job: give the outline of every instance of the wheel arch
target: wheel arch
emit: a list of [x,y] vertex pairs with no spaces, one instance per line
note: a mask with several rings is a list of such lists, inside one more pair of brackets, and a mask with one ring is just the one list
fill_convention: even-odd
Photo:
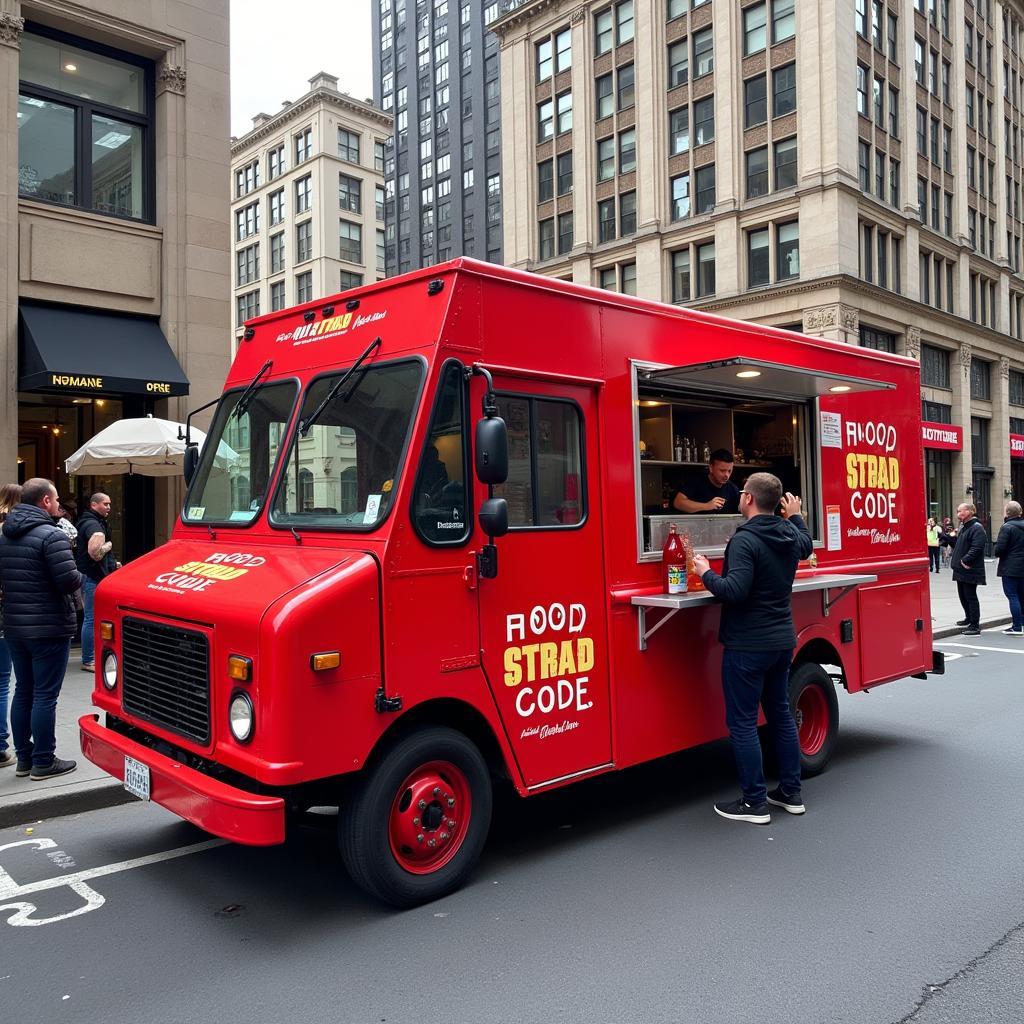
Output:
[[842,671],[843,686],[847,687],[845,666],[838,650],[830,640],[822,636],[811,636],[805,638],[801,636],[798,648],[793,660],[794,667],[807,662],[823,665],[830,664],[839,666]]

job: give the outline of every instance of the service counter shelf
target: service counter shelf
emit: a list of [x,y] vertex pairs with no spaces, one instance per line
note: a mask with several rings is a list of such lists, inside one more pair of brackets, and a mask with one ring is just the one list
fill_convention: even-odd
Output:
[[[631,597],[631,604],[637,608],[639,649],[646,650],[649,638],[680,610],[718,603],[717,599],[708,590],[681,594],[664,593]],[[794,580],[793,593],[820,591],[822,595],[822,614],[827,617],[832,606],[860,585],[877,581],[878,576],[869,574],[821,574],[799,577]],[[647,629],[647,609],[662,609],[666,613]]]

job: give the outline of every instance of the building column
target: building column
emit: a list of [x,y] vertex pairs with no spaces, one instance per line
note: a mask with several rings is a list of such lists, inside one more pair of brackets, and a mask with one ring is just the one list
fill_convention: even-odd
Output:
[[952,403],[952,416],[953,422],[962,426],[964,435],[964,447],[958,458],[954,456],[952,478],[953,499],[955,506],[970,499],[966,494],[966,488],[972,484],[971,415],[970,382],[970,366],[972,354],[972,346],[968,343],[962,343],[957,351],[957,359],[951,369]]
[[18,150],[17,105],[19,76],[20,38],[24,23],[17,0],[0,0],[0,97],[4,98],[0,104],[0,482],[17,481],[18,425],[17,377],[18,371]]
[[992,518],[993,540],[998,527],[1002,524],[1004,504],[1009,498],[1005,492],[1012,492],[1011,475],[1011,463],[1009,443],[1009,358],[999,357],[999,375],[993,383],[992,396],[993,417],[990,427],[990,463],[995,470],[992,486]]

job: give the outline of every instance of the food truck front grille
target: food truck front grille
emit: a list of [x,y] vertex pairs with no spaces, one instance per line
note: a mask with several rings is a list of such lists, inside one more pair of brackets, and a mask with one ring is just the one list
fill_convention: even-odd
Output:
[[122,624],[123,703],[126,710],[139,717],[201,743],[209,741],[209,639],[202,633],[142,619],[127,617]]

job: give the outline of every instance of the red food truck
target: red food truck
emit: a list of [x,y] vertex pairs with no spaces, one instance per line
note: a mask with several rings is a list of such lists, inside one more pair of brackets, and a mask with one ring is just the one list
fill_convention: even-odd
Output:
[[462,884],[480,854],[491,819],[493,780],[505,778],[525,797],[724,737],[717,603],[708,593],[664,593],[660,550],[672,524],[718,564],[739,515],[683,515],[669,507],[669,493],[704,468],[708,450],[734,452],[734,481],[767,469],[802,498],[816,553],[799,571],[792,600],[798,636],[791,686],[806,774],[821,770],[833,749],[838,721],[836,683],[853,692],[942,667],[932,649],[926,552],[918,366],[907,359],[462,259],[248,322],[201,454],[188,448],[184,467],[190,484],[172,540],[106,579],[96,594],[97,716],[80,719],[82,752],[130,789],[216,835],[247,844],[281,843],[290,811],[337,804],[340,854],[355,882],[399,907],[435,898]]

